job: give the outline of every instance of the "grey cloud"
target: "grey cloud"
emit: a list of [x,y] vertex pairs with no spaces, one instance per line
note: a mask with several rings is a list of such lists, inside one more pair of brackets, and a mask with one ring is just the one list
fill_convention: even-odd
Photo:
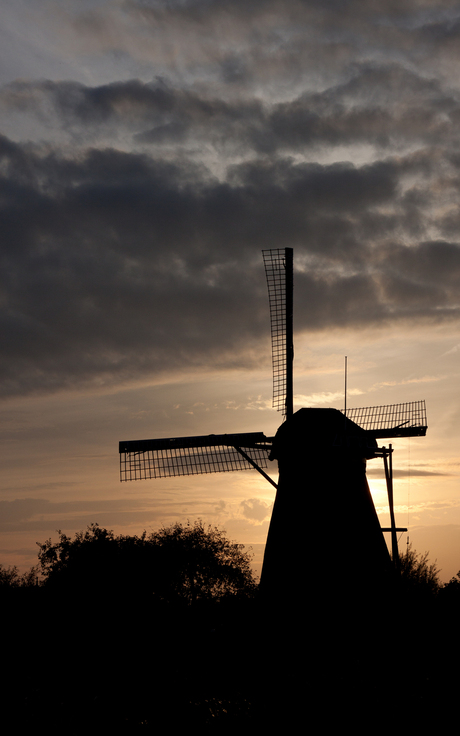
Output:
[[320,93],[305,93],[292,101],[275,105],[267,117],[266,128],[272,138],[273,149],[290,147],[298,149],[304,146],[321,144],[342,145],[353,143],[369,143],[381,149],[417,140],[429,142],[438,141],[454,135],[454,120],[459,107],[458,100],[452,93],[443,90],[438,80],[424,78],[397,64],[367,64],[356,64],[350,70],[349,79]]
[[[256,344],[267,337],[267,299],[259,250],[289,244],[309,267],[296,276],[300,328],[316,329],[331,326],[380,324],[407,317],[443,319],[457,315],[456,291],[460,270],[459,247],[456,243],[432,242],[403,246],[387,245],[404,224],[400,216],[379,213],[379,208],[392,211],[398,202],[398,177],[411,169],[398,159],[357,167],[347,164],[295,164],[287,159],[255,161],[231,168],[227,182],[215,181],[203,167],[186,162],[174,164],[142,154],[89,150],[85,156],[65,157],[47,154],[3,140],[2,214],[4,241],[2,252],[2,390],[4,394],[53,389],[95,381],[108,383],[150,373],[202,366],[227,367],[252,364]],[[371,244],[363,240],[363,231],[373,237]],[[422,207],[414,216],[423,219]]]
[[[33,142],[21,143],[6,137],[0,138],[0,199],[3,241],[0,255],[1,391],[6,395],[95,383],[106,384],[192,368],[225,368],[255,365],[268,335],[267,298],[260,249],[292,246],[296,254],[296,324],[302,330],[388,325],[401,320],[458,320],[459,247],[458,92],[442,75],[413,61],[439,34],[456,32],[454,5],[385,1],[381,3],[257,2],[225,4],[191,0],[185,3],[129,2],[109,23],[133,22],[141,12],[147,41],[164,31],[165,64],[149,64],[152,81],[121,79],[91,86],[73,81],[16,81],[0,89],[4,118],[36,120],[41,126]],[[99,17],[100,49],[113,37],[96,7],[78,20],[88,29]],[[183,67],[168,61],[169,32],[182,50]],[[113,33],[115,51],[120,54],[130,32]],[[209,37],[197,57],[195,43]]]
[[[58,34],[61,45],[61,54],[71,64],[77,59],[76,75],[80,81],[89,77],[87,70],[89,58],[93,78],[101,68],[104,79],[126,79],[127,74],[147,79],[151,70],[160,75],[169,74],[178,83],[188,87],[195,82],[222,87],[223,82],[229,95],[238,90],[260,90],[262,86],[270,92],[290,99],[293,87],[317,90],[348,76],[350,64],[372,60],[379,63],[392,59],[408,67],[426,72],[437,63],[440,70],[446,70],[446,63],[458,59],[458,45],[455,41],[459,12],[454,0],[422,3],[417,0],[366,2],[358,0],[322,2],[318,0],[256,0],[252,2],[195,0],[186,2],[131,0],[121,3],[66,3],[66,13],[53,12],[53,0],[44,19],[37,13],[38,29],[43,35],[43,56],[47,57],[54,45],[53,35]],[[37,77],[47,73],[49,64],[43,67],[38,63]],[[84,55],[83,69],[78,68],[79,53]]]
[[[421,2],[417,0],[382,0],[378,3],[363,3],[359,0],[349,0],[345,3],[341,0],[301,0],[252,0],[248,2],[243,0],[235,0],[229,9],[228,3],[223,0],[130,0],[129,7],[150,10],[154,13],[164,13],[188,15],[195,13],[197,17],[205,19],[210,15],[224,12],[245,17],[263,12],[268,9],[272,12],[277,10],[286,12],[290,10],[296,18],[305,17],[311,17],[310,13],[316,13],[316,17],[322,16],[326,17],[335,15],[341,11],[345,18],[358,15],[366,18],[373,17],[380,19],[386,16],[395,20],[414,16],[419,18],[420,22],[435,18],[449,11],[455,11],[457,6],[454,0],[439,0],[433,9],[433,3],[428,0]],[[446,15],[445,19],[447,23],[450,16]]]
[[[137,80],[91,88],[73,83],[44,83],[28,85],[23,82],[11,85],[3,90],[3,102],[8,107],[22,107],[39,115],[50,101],[63,124],[77,130],[81,126],[124,126],[132,131],[136,141],[161,145],[168,141],[183,141],[189,136],[191,140],[205,138],[219,148],[243,146],[261,152],[291,149],[313,145],[342,145],[353,142],[369,142],[382,147],[409,139],[431,140],[452,135],[452,124],[459,109],[458,102],[440,89],[439,84],[425,80],[399,67],[361,67],[346,84],[314,94],[304,94],[292,102],[266,105],[255,99],[227,101],[211,98],[191,91],[185,92],[159,80],[151,84],[143,84]],[[373,90],[371,100],[363,95],[369,88]],[[395,98],[394,89],[398,90],[399,98]],[[449,121],[448,114],[454,115],[453,121]]]
[[444,285],[446,289],[452,288],[458,291],[460,274],[460,247],[458,243],[454,243],[442,241],[433,241],[429,242],[423,242],[412,248],[405,248],[401,246],[393,246],[384,254],[391,263],[391,267],[396,271],[410,274],[416,283],[430,283],[434,281]]
[[[292,51],[298,36],[305,35],[309,42],[331,48],[339,44],[352,47],[355,54],[360,52],[365,56],[390,48],[404,50],[409,57],[414,53],[414,45],[424,43],[439,47],[451,38],[455,39],[458,22],[458,6],[454,0],[442,0],[434,4],[428,0],[422,3],[417,0],[383,0],[379,3],[371,2],[364,3],[360,0],[332,0],[326,2],[319,0],[275,0],[244,2],[237,0],[230,4],[221,0],[187,0],[183,2],[162,2],[158,0],[132,0],[127,6],[129,12],[139,16],[154,28],[173,28],[176,33],[185,28],[192,34],[204,36],[212,30],[222,43],[225,39],[225,31],[232,30],[232,39],[235,35],[235,26],[239,29],[241,39],[253,32],[265,41],[271,40],[271,53],[288,48]],[[323,64],[326,60],[320,56],[320,60]]]
[[248,65],[245,59],[243,59],[236,54],[228,54],[222,61],[220,65],[221,66],[222,80],[226,83],[235,84],[243,81],[247,81],[250,76],[250,72],[248,70]]
[[[457,45],[460,38],[460,18],[454,16],[450,17],[446,17],[440,20],[432,20],[425,23],[418,28],[418,32],[421,38],[427,42],[434,45],[447,44]],[[457,10],[458,13],[458,5]]]
[[37,120],[52,127],[57,128],[71,136],[74,142],[80,142],[87,145],[88,139],[97,136],[120,135],[123,129],[135,135],[150,126],[155,127],[180,125],[184,129],[187,113],[187,107],[193,106],[193,99],[187,104],[187,94],[179,89],[174,89],[159,77],[148,85],[136,79],[125,82],[116,82],[95,87],[89,87],[73,81],[64,81],[56,82],[48,80],[31,82],[20,80],[4,86],[0,93],[0,101],[5,111],[25,112],[36,116]]
[[187,133],[187,126],[185,122],[177,121],[158,125],[150,130],[136,135],[134,139],[141,143],[156,144],[163,144],[169,142],[180,142],[186,139]]
[[411,144],[416,140],[428,143],[443,140],[445,145],[455,134],[460,105],[453,93],[444,91],[437,80],[423,78],[397,64],[364,64],[353,67],[347,81],[318,93],[303,93],[291,102],[271,103],[249,96],[242,96],[232,99],[213,97],[202,90],[182,89],[162,78],[148,84],[133,80],[91,88],[72,82],[14,83],[3,88],[0,97],[6,110],[22,110],[50,119],[52,109],[59,125],[80,140],[84,131],[86,136],[111,135],[110,131],[128,131],[135,142],[160,146],[165,144],[204,141],[222,152],[253,151],[264,153],[299,151],[311,147],[365,143],[382,148]]
[[433,319],[457,317],[460,305],[459,299],[460,275],[460,244],[441,241],[419,243],[409,248],[395,245],[382,251],[381,256],[385,261],[385,269],[380,280],[386,298],[390,304],[399,303],[401,311],[405,309],[414,315],[418,312],[424,315],[430,312]]

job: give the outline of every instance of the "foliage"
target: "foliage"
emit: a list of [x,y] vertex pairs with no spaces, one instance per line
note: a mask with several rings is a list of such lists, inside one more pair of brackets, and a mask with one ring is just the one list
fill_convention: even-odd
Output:
[[252,594],[256,588],[250,566],[250,555],[244,552],[242,546],[229,541],[223,532],[199,522],[185,525],[178,523],[149,535],[145,532],[139,536],[115,536],[113,532],[92,524],[72,538],[58,530],[59,540],[56,544],[50,539],[39,545],[39,564],[46,586],[74,592],[91,591],[99,595],[124,595],[153,597],[157,600],[191,602],[201,599],[213,600],[238,594]]
[[445,589],[460,590],[460,570],[456,575],[451,578],[448,582],[444,584],[443,588]]
[[78,586],[85,581],[89,585],[97,584],[98,579],[103,586],[109,572],[113,571],[114,563],[120,543],[115,537],[112,531],[100,528],[97,524],[92,524],[84,531],[77,532],[73,539],[58,529],[59,541],[54,544],[50,538],[42,544],[37,543],[40,549],[38,554],[40,570],[48,586],[58,586],[71,587]]
[[254,592],[255,584],[250,565],[250,555],[243,551],[243,546],[229,541],[223,532],[212,526],[204,527],[202,522],[198,521],[192,526],[189,521],[186,526],[176,523],[151,535],[147,541],[157,546],[161,552],[161,560],[170,573],[174,594],[185,598],[188,602],[193,602],[200,598],[217,599],[243,592]]
[[428,559],[429,552],[420,554],[415,551],[410,543],[406,549],[404,554],[400,556],[399,568],[400,570],[400,578],[403,589],[407,592],[422,595],[435,595],[440,588],[439,570],[436,563],[430,563]]
[[31,587],[37,584],[37,570],[34,566],[28,571],[22,574],[20,574],[16,566],[5,567],[4,565],[0,564],[0,588],[8,588]]
[[454,605],[456,612],[460,603],[460,571],[446,583],[442,587],[439,592],[441,600],[445,603]]

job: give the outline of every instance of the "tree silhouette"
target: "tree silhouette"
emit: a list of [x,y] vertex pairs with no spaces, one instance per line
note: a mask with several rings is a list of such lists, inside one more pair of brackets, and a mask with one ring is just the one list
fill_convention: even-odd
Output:
[[449,607],[453,615],[457,616],[460,605],[460,571],[439,589],[439,597],[441,602],[444,606],[444,610]]
[[30,587],[36,585],[37,577],[37,570],[34,566],[28,571],[22,574],[21,574],[16,566],[5,567],[4,565],[0,564],[0,589],[13,588],[19,588]]
[[157,548],[162,567],[170,582],[166,585],[171,595],[180,597],[192,603],[200,599],[221,599],[230,595],[254,593],[256,587],[250,564],[250,555],[243,551],[243,545],[230,542],[222,531],[209,525],[206,529],[200,520],[191,525],[189,521],[186,526],[176,523],[151,535],[145,540]]
[[49,588],[58,588],[62,590],[75,590],[83,588],[104,590],[114,585],[123,586],[122,568],[120,551],[124,546],[122,537],[116,538],[113,532],[102,528],[94,522],[84,531],[76,532],[74,539],[59,530],[59,542],[53,543],[51,538],[42,544],[38,543],[39,549],[39,566],[44,579],[44,584]]
[[412,544],[409,544],[404,554],[399,557],[400,587],[405,593],[419,597],[432,597],[438,592],[441,586],[439,575],[440,572],[435,561],[434,563],[430,563],[428,559],[429,553],[426,552],[422,554],[418,553],[413,549]]
[[157,601],[193,603],[199,600],[217,600],[239,594],[252,595],[256,587],[250,564],[251,555],[243,550],[243,546],[229,541],[223,531],[211,526],[205,527],[201,521],[184,525],[177,523],[149,535],[145,532],[139,536],[117,536],[111,531],[92,524],[72,538],[58,530],[59,541],[53,543],[51,539],[39,545],[39,563],[46,587],[68,592],[91,591],[96,597],[129,593],[135,597],[149,597]]

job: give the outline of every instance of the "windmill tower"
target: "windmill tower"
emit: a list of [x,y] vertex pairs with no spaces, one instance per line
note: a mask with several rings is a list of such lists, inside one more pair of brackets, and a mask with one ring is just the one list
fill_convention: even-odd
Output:
[[[379,447],[376,440],[425,435],[427,427],[425,401],[393,405],[343,410],[310,408],[293,412],[293,250],[289,248],[263,251],[269,296],[273,366],[273,407],[283,413],[285,420],[274,437],[268,437],[262,432],[124,441],[119,443],[120,479],[124,481],[253,469],[261,473],[277,490],[268,536],[261,579],[261,592],[268,598],[274,598],[284,591],[286,595],[299,584],[299,571],[303,570],[305,557],[321,561],[315,568],[319,583],[329,570],[337,568],[339,560],[347,556],[358,585],[371,572],[384,577],[391,562],[382,532],[391,531],[393,557],[397,560],[397,531],[393,508],[392,463],[392,446]],[[381,529],[370,493],[365,472],[366,460],[383,458],[390,506],[391,529]],[[268,459],[278,459],[279,483],[275,483],[265,471]],[[343,576],[343,584],[350,585],[349,570]]]

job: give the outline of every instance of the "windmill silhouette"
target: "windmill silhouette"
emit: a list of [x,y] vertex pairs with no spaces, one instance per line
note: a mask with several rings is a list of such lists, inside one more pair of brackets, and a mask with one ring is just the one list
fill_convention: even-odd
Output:
[[[269,297],[273,367],[273,407],[282,413],[285,420],[273,438],[261,432],[123,441],[119,443],[121,481],[255,469],[277,489],[268,535],[261,578],[261,589],[268,596],[277,596],[284,590],[287,594],[296,584],[301,560],[310,552],[324,561],[318,568],[318,576],[337,564],[337,557],[346,552],[355,560],[356,580],[380,570],[383,576],[390,560],[382,532],[391,531],[393,559],[398,560],[397,533],[404,530],[396,526],[393,501],[392,445],[379,447],[376,440],[426,435],[427,426],[425,402],[421,401],[392,405],[349,409],[344,410],[308,408],[293,412],[293,249],[263,250]],[[366,460],[383,458],[390,510],[391,528],[381,529],[365,475]],[[279,483],[275,483],[265,471],[269,459],[279,460]],[[296,528],[299,519],[303,527]],[[324,543],[325,532],[329,541]]]

